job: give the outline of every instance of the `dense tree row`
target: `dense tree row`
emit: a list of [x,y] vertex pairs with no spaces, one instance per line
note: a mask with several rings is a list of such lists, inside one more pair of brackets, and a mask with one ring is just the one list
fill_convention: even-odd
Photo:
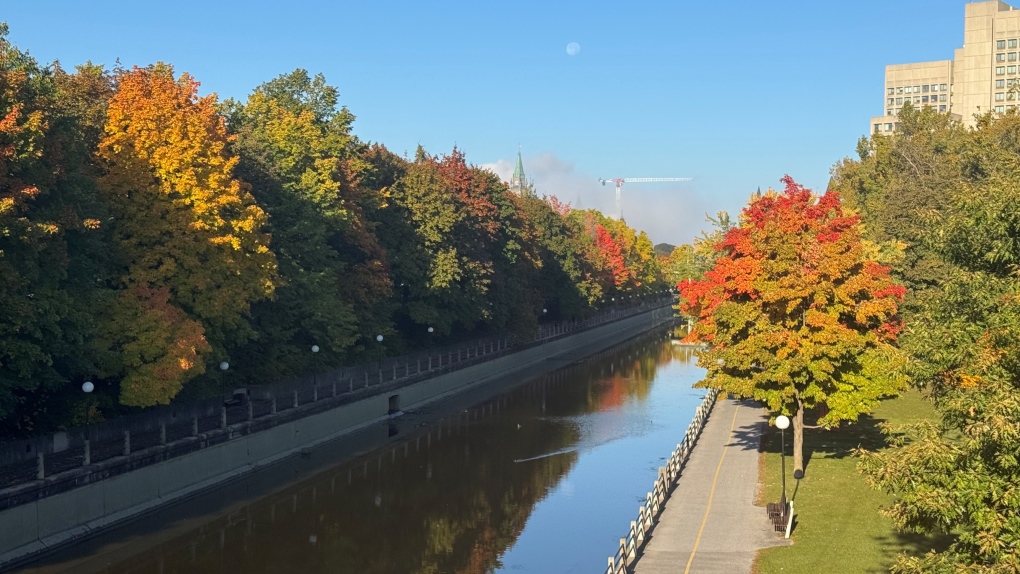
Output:
[[1020,571],[1020,277],[1020,114],[980,116],[975,128],[966,128],[941,113],[903,108],[897,134],[860,141],[858,160],[847,160],[835,167],[832,185],[862,212],[870,234],[889,253],[901,252],[893,271],[915,291],[904,313],[906,328],[902,342],[911,359],[905,372],[933,399],[939,418],[903,429],[892,429],[894,448],[881,453],[864,453],[861,469],[874,485],[899,495],[886,513],[906,531],[949,533],[955,541],[949,549],[919,557],[900,556],[894,572],[947,572],[1000,573]]
[[[197,81],[165,64],[109,71],[89,63],[69,73],[56,64],[44,67],[6,40],[6,27],[0,39],[0,438],[76,423],[85,415],[80,383],[88,378],[98,385],[93,417],[213,393],[226,384],[271,382],[326,367],[495,332],[533,333],[544,308],[548,319],[581,318],[615,296],[663,289],[660,267],[649,237],[597,212],[574,210],[555,199],[513,195],[495,174],[467,163],[460,149],[437,157],[419,148],[412,160],[397,155],[378,144],[363,143],[352,132],[353,115],[340,105],[337,90],[300,69],[259,86],[243,101],[218,102],[215,95],[199,97]],[[229,371],[209,366],[229,360]]]

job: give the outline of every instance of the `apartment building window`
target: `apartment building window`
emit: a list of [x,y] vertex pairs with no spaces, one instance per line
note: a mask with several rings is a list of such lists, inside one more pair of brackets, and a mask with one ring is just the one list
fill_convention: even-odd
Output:
[[1003,79],[999,79],[995,81],[995,87],[1000,89],[1004,87],[1005,85],[1005,80]]
[[927,103],[929,102],[929,98],[926,94],[925,96],[921,96],[921,99],[922,103]]
[[1007,101],[1011,101],[1015,100],[1016,93],[1012,91],[1006,94],[1006,99]]
[[947,84],[940,84],[940,90],[942,91],[946,91],[947,89]]
[[995,101],[1004,101],[1005,99],[1005,94],[1001,92],[995,94]]
[[892,131],[893,127],[894,126],[890,123],[886,123],[885,126],[885,130],[888,131]]
[[932,84],[931,87],[931,91],[935,92],[939,91],[939,87],[938,84]]
[[902,87],[897,87],[896,89],[896,93],[898,94],[902,94],[904,92],[904,88]]
[[898,104],[902,104],[903,102],[903,98],[901,97],[899,97],[895,99],[895,103]]
[[1005,67],[1001,66],[999,66],[995,68],[995,73],[998,75],[1004,75],[1005,73]]
[[1004,40],[998,40],[996,43],[996,48],[999,49],[1005,49],[1006,45],[1006,41]]
[[1013,78],[1009,78],[1011,79],[1006,80],[1006,84],[1008,87],[1012,87],[1016,81],[1017,80]]
[[1011,105],[1007,105],[1006,107],[1006,111],[1009,112],[1015,110],[1015,107],[1017,106]]
[[922,91],[923,93],[927,93],[929,90],[929,84],[928,86],[927,84],[922,86]]
[[1008,61],[1013,62],[1017,61],[1017,53],[1015,52],[1010,52],[1007,57]]
[[920,103],[920,96],[914,96],[913,103]]
[[943,102],[947,101],[947,97],[945,94],[941,94],[939,98],[940,103],[941,102]]
[[894,88],[891,87],[887,89],[887,95],[893,95],[894,93]]
[[1000,106],[995,106],[995,112],[998,113],[1003,113],[1004,111],[1004,106]]
[[1008,41],[1008,47],[1011,48],[1016,48],[1017,46],[1017,39],[1011,39],[1009,40]]
[[1002,62],[1006,61],[1006,55],[1003,53],[999,53],[997,54],[996,55],[996,62]]
[[1009,66],[1008,69],[1008,73],[1011,74],[1015,74],[1016,72],[1016,66]]
[[897,108],[896,107],[895,112],[897,115],[901,112],[901,108]]
[[874,133],[879,133],[881,128],[881,124],[874,124]]
[[894,104],[894,98],[888,98],[887,101],[887,105],[891,105]]
[[893,115],[893,110],[891,109],[887,109],[887,115]]
[[939,107],[939,111],[941,112],[945,112],[946,110],[946,105],[940,105]]

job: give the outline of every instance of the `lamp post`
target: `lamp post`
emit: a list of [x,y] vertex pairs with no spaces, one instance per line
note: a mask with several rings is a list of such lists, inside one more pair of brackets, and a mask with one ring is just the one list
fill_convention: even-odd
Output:
[[433,342],[432,333],[434,333],[434,329],[431,325],[427,328],[428,338],[429,360],[429,366],[430,372],[432,369],[432,360]]
[[[220,370],[225,372],[229,370],[230,364],[226,361],[222,361],[219,365]],[[226,375],[222,380],[221,389],[221,394],[226,392],[222,389],[226,384]]]
[[82,384],[82,389],[86,394],[86,400],[85,407],[86,415],[85,419],[86,425],[84,444],[84,456],[83,465],[90,465],[91,461],[90,450],[90,412],[91,394],[95,388],[91,381],[87,381]]
[[783,514],[786,514],[787,502],[786,492],[785,469],[785,429],[789,427],[790,421],[788,417],[784,415],[781,415],[776,418],[775,423],[776,427],[781,430],[781,443],[782,493],[781,501],[780,502]]
[[[382,367],[383,353],[381,352],[378,365],[379,379],[380,385],[382,382]],[[375,339],[380,345],[384,339],[383,335],[379,334]],[[380,348],[381,350],[381,344]]]
[[311,349],[312,354],[313,352],[313,388],[317,388],[317,374],[318,368],[317,357],[320,350],[320,346],[312,344]]

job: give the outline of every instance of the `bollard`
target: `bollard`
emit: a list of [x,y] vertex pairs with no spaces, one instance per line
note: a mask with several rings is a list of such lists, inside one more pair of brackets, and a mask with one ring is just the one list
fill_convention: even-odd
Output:
[[192,436],[197,436],[199,433],[199,423],[197,415],[193,415],[192,420]]
[[220,429],[226,429],[227,425],[227,410],[225,406],[221,408],[221,414]]
[[429,358],[428,367],[429,371],[432,371],[433,368],[432,363],[432,358],[430,354]]
[[364,373],[364,386],[366,389],[369,385],[368,376],[368,372],[367,369]]
[[166,443],[166,423],[161,421],[160,427],[160,431],[159,444],[164,446]]
[[317,386],[313,386],[313,402],[317,402],[318,400],[318,391]]
[[332,397],[335,398],[338,394],[337,382],[335,380],[332,384]]
[[397,366],[395,362],[392,368],[392,380],[397,380]]
[[37,473],[36,477],[39,481],[45,478],[44,457],[43,452],[39,451],[37,454]]
[[124,434],[123,455],[126,456],[130,455],[131,451],[130,440],[130,431],[125,429]]
[[91,464],[90,447],[90,440],[85,438],[84,445],[84,451],[83,466],[87,466]]
[[379,383],[380,385],[383,381],[383,372],[381,368],[381,366],[378,372]]
[[247,419],[248,421],[252,421],[254,417],[253,414],[253,401],[249,400],[247,404]]
[[293,408],[298,408],[299,404],[299,400],[298,391],[294,390],[296,391],[293,391]]
[[277,415],[277,400],[275,396],[275,394],[271,399],[271,414],[275,415],[276,413]]
[[349,392],[353,392],[353,378],[350,378],[348,379],[349,383]]

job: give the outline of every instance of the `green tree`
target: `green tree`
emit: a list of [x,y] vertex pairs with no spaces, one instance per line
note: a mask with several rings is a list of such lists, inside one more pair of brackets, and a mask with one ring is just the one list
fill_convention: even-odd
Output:
[[928,231],[924,216],[925,212],[943,210],[953,192],[965,178],[968,171],[980,171],[980,165],[966,166],[965,157],[969,148],[967,130],[947,114],[940,114],[927,107],[921,109],[905,106],[898,117],[900,129],[890,136],[876,135],[869,140],[864,137],[857,145],[859,160],[844,159],[833,167],[831,189],[840,193],[849,208],[859,213],[866,225],[865,238],[889,250],[890,246],[903,246],[903,252],[892,269],[894,276],[909,289],[903,308],[904,317],[907,321],[919,302],[925,300],[936,290],[947,270],[946,266],[925,242]]
[[360,144],[350,132],[354,117],[346,108],[338,107],[338,93],[320,74],[312,78],[300,68],[257,87],[244,103],[230,101],[225,104],[231,129],[238,135],[233,146],[240,158],[237,174],[252,185],[252,195],[268,215],[268,227],[280,268],[280,285],[273,299],[259,302],[253,311],[259,336],[233,352],[243,365],[249,365],[248,378],[269,381],[292,376],[315,368],[309,348],[314,344],[321,346],[324,362],[339,363],[357,353],[358,340],[380,332],[389,332],[386,307],[382,307],[391,291],[383,254],[364,212],[366,203],[373,201],[360,186],[360,178],[367,165],[360,157]]
[[[0,24],[0,230],[0,353],[0,435],[18,435],[64,423],[74,409],[74,395],[62,392],[93,372],[92,357],[84,343],[93,337],[94,305],[101,280],[105,248],[100,222],[106,215],[97,199],[88,150],[83,142],[88,121],[71,106],[75,98],[66,92],[79,83],[80,76],[70,77],[58,68],[45,70],[6,39],[7,27]],[[102,89],[96,95],[102,100]]]
[[1015,272],[1020,261],[1020,218],[1015,207],[1020,199],[1017,153],[1020,149],[1020,118],[1013,113],[1000,117],[984,116],[967,136],[959,161],[965,180],[952,190],[939,210],[926,212],[924,246],[946,269],[936,290],[917,306],[902,344],[912,357],[908,370],[915,385],[926,390],[934,400],[939,419],[899,429],[887,428],[894,447],[878,453],[862,452],[861,469],[872,485],[897,495],[897,501],[885,511],[899,527],[908,531],[951,534],[955,540],[948,549],[919,557],[899,556],[893,570],[904,573],[937,572],[1001,573],[1020,571],[1020,315],[1020,283]]

